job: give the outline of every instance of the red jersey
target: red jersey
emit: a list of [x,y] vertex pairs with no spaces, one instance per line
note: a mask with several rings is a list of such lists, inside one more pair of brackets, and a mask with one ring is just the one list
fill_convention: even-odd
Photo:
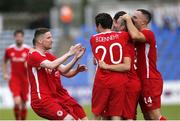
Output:
[[27,67],[26,65],[27,55],[29,51],[29,47],[27,45],[23,44],[21,48],[19,48],[14,44],[12,45],[11,45],[7,48],[6,48],[4,57],[5,61],[10,60],[11,68],[11,77],[18,76],[22,76],[20,75],[27,76]]
[[28,68],[28,73],[31,89],[31,104],[34,101],[43,99],[47,97],[54,98],[59,97],[63,97],[61,98],[62,100],[60,101],[63,101],[69,98],[70,98],[66,90],[62,87],[60,79],[60,71],[59,71],[56,69],[51,70],[46,68],[41,67],[40,64],[45,60],[47,60],[52,61],[56,59],[56,57],[50,53],[48,52],[45,53],[45,55],[41,55],[39,52],[35,51],[33,52],[28,54],[28,60],[27,58]]
[[[106,63],[109,64],[119,64],[123,62],[123,58],[128,55],[126,50],[125,49],[126,45],[127,47],[127,41],[129,40],[129,36],[127,32],[107,32],[103,33],[100,33],[95,35],[91,37],[90,43],[92,48],[92,51],[94,56],[97,61],[102,60]],[[98,66],[97,68],[97,72],[96,72],[94,85],[99,86],[108,87],[113,87],[121,85],[128,81],[127,73],[118,72],[105,70],[101,69]]]
[[149,29],[145,29],[141,31],[144,36],[145,36],[146,40],[146,42],[145,43],[139,42],[136,43],[137,55],[137,71],[139,76],[141,80],[144,79],[152,78],[153,79],[160,79],[162,78],[161,75],[157,69],[156,63],[157,59],[157,54],[156,47],[157,49],[156,41],[154,33],[150,30]]
[[141,89],[140,82],[139,78],[136,71],[135,61],[136,57],[135,53],[135,49],[134,45],[132,41],[129,41],[127,47],[127,49],[131,59],[131,68],[129,72],[128,70],[128,76],[129,80],[127,85],[129,88],[128,87],[128,91],[129,89],[133,91],[138,90],[139,91]]

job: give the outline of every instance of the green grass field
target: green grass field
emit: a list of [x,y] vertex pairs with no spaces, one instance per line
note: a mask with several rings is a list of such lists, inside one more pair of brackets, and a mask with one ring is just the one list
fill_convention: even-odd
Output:
[[[180,105],[165,105],[167,106],[162,106],[162,114],[167,117],[168,120],[180,120]],[[0,109],[0,120],[13,120],[14,118],[13,113],[11,109]],[[27,119],[30,120],[42,120],[42,118],[41,118],[34,113],[32,109],[29,109],[28,111],[28,115]],[[90,106],[84,106],[84,108],[89,119],[92,119],[92,116]],[[142,116],[140,109],[138,107],[138,112],[137,117],[139,120],[143,119]]]

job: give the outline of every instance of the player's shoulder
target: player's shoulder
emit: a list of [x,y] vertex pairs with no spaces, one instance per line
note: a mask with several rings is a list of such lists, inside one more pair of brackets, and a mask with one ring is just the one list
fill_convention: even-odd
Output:
[[6,49],[11,49],[16,47],[16,45],[14,44],[9,45]]
[[47,58],[51,58],[56,59],[56,58],[57,57],[48,51],[46,51],[45,54]]
[[28,55],[31,56],[46,56],[42,54],[36,49],[32,48],[31,48],[30,47]]
[[109,31],[107,32],[103,32],[92,35],[92,37],[96,37],[103,36],[110,34],[112,34],[117,33],[113,31]]
[[47,52],[46,50],[45,55],[50,56],[55,56],[53,54],[48,51]]
[[30,47],[30,46],[26,44],[23,44],[23,48],[28,49],[29,51]]
[[151,30],[147,28],[140,31],[143,33],[149,34],[153,34],[155,33]]

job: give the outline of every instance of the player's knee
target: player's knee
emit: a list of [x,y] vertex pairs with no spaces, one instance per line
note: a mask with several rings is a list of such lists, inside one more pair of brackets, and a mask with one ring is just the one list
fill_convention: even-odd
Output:
[[22,105],[22,101],[20,97],[21,96],[16,96],[15,98],[14,96],[14,101],[15,105]]
[[101,120],[101,116],[99,115],[94,115],[94,120]]
[[149,120],[159,120],[159,118],[161,115],[160,110],[158,109],[154,110],[148,112]]

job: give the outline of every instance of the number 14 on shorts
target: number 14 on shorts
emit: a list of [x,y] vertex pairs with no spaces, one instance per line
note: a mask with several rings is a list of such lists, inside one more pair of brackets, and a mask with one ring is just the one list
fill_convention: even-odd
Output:
[[152,104],[152,99],[149,95],[149,97],[144,97],[144,103],[147,104]]

